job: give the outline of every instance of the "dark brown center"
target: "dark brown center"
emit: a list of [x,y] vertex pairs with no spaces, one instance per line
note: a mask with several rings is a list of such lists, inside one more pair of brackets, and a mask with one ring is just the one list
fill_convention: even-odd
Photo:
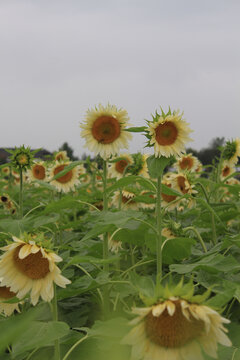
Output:
[[46,277],[46,276],[49,272],[49,263],[48,259],[44,258],[40,250],[36,253],[34,254],[32,253],[24,258],[25,259],[20,259],[18,255],[20,250],[23,245],[19,245],[15,250],[13,255],[13,259],[14,263],[18,270],[28,277],[35,280],[36,279],[41,279]]
[[185,194],[189,191],[186,188],[186,186],[185,181],[186,181],[185,177],[180,175],[180,176],[177,177],[177,182],[180,189],[183,194]]
[[190,321],[185,318],[182,313],[181,306],[179,301],[175,301],[174,303],[176,307],[174,314],[171,317],[168,313],[167,309],[158,317],[153,316],[151,311],[147,316],[145,320],[145,330],[148,337],[152,342],[158,345],[169,348],[175,348],[183,346],[194,339],[201,335],[204,329],[204,322],[201,320],[196,320],[191,314],[188,310]]
[[160,124],[158,125],[155,130],[155,138],[159,145],[164,145],[162,146],[174,144],[173,143],[176,141],[178,135],[178,131],[176,126],[173,122],[169,121],[164,122],[166,123]]
[[[69,172],[68,172],[64,175],[56,179],[55,180],[59,182],[64,184],[69,182],[72,178],[73,177],[73,173],[71,169]],[[59,172],[63,171],[66,166],[66,165],[63,164],[58,166],[54,169],[54,176],[58,174]]]
[[192,168],[193,164],[193,159],[190,157],[183,157],[179,164],[181,169],[186,170],[184,169],[190,170]]
[[[161,193],[161,196],[164,201],[168,203],[169,203],[175,200],[177,197],[172,195],[168,195],[163,193]],[[166,186],[170,188],[172,187],[171,184],[165,184]]]
[[0,298],[7,299],[14,298],[12,297],[16,296],[16,293],[15,293],[11,291],[10,292],[10,287],[9,287],[4,286],[0,287]]
[[109,144],[115,141],[120,135],[121,128],[118,120],[113,117],[109,116],[99,116],[94,122],[92,128],[92,134],[95,139],[100,143],[103,144]]
[[127,160],[123,159],[115,163],[115,167],[116,171],[122,174],[123,174],[125,169],[129,163]]
[[222,171],[222,175],[225,177],[229,175],[230,174],[230,170],[229,166],[225,166]]
[[44,166],[40,165],[34,165],[32,170],[33,172],[34,177],[39,180],[43,180],[45,177],[45,170]]

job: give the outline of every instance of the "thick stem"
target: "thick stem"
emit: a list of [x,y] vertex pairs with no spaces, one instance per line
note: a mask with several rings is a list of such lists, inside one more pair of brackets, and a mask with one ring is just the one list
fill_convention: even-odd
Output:
[[[52,303],[52,313],[53,321],[58,321],[58,314],[57,299],[56,286],[54,283],[54,297]],[[59,339],[56,339],[54,343],[54,360],[60,360],[60,346]]]
[[21,166],[20,168],[20,181],[19,198],[19,218],[22,219],[23,217],[23,172]]
[[157,183],[157,192],[156,213],[156,218],[157,232],[156,241],[157,261],[157,266],[156,287],[156,295],[160,297],[160,284],[162,276],[162,237],[161,233],[162,229],[162,223],[161,202],[161,198],[162,178],[162,173],[158,176]]
[[[103,162],[103,211],[106,212],[108,211],[108,207],[107,188],[107,162],[105,159]],[[109,301],[108,286],[106,285],[103,290],[104,306],[104,312],[105,318],[109,312]],[[106,260],[108,259],[109,250],[108,247],[108,233],[104,233],[103,236],[103,259]],[[104,262],[103,269],[105,272],[109,272],[109,264]]]

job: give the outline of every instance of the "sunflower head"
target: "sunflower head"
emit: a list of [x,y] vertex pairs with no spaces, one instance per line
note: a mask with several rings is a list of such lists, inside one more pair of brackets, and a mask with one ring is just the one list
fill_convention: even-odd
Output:
[[235,138],[237,139],[231,141],[227,141],[225,146],[223,150],[223,158],[234,164],[235,164],[238,162],[238,158],[240,155],[240,140],[239,138]]
[[130,322],[135,325],[129,333],[123,338],[122,343],[132,345],[132,358],[138,360],[161,359],[174,360],[187,359],[202,360],[202,350],[212,357],[217,358],[217,344],[220,343],[227,346],[231,346],[231,342],[225,333],[228,330],[222,324],[231,322],[221,316],[215,310],[204,303],[210,294],[210,290],[201,295],[194,295],[194,289],[192,281],[184,285],[182,280],[176,285],[171,284],[161,288],[161,294],[159,299],[154,298],[154,303],[147,303],[148,307],[138,308],[134,308],[132,312],[139,316]]
[[16,149],[12,151],[11,150],[7,150],[12,154],[11,156],[11,160],[13,167],[19,170],[20,169],[25,171],[28,168],[30,168],[33,162],[33,157],[36,151],[31,151],[30,147],[26,147],[26,149],[24,145],[18,148],[14,148]]
[[104,159],[108,159],[111,155],[115,155],[119,150],[121,148],[128,147],[127,141],[131,138],[131,134],[125,129],[128,124],[129,117],[126,110],[122,109],[118,109],[115,105],[111,105],[109,104],[105,107],[99,104],[99,106],[94,108],[87,111],[85,123],[79,126],[82,128],[81,136],[86,139],[86,146],[92,151],[100,155]]
[[146,147],[150,147],[154,146],[155,157],[166,156],[164,157],[169,157],[173,155],[180,155],[184,150],[185,143],[191,140],[188,133],[192,132],[188,126],[188,125],[182,118],[182,114],[179,114],[179,111],[173,111],[173,113],[169,107],[169,111],[165,114],[161,108],[161,115],[156,110],[155,115],[152,115],[152,121],[147,120],[148,128],[145,129],[145,135],[148,140]]

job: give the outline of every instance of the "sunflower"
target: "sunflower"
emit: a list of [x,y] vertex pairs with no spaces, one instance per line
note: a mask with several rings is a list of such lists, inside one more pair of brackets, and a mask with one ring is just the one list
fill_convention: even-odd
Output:
[[117,208],[119,207],[120,197],[121,195],[121,207],[125,209],[138,210],[140,204],[133,199],[136,197],[136,194],[130,191],[126,190],[122,190],[122,192],[119,191],[115,192],[115,193],[112,199],[112,205],[116,207]]
[[188,179],[187,175],[186,175],[182,173],[177,173],[179,174],[173,174],[171,180],[172,178],[172,184],[174,189],[182,193],[183,194],[194,194],[198,192],[194,189],[194,185],[191,185]]
[[[19,303],[6,303],[5,301],[15,297],[16,295],[14,292],[10,291],[10,288],[5,286],[1,286],[1,282],[0,284],[0,313],[2,313],[6,316],[10,316],[15,310],[19,312],[20,312],[19,307]],[[0,280],[2,280],[1,278]]]
[[29,181],[40,180],[44,181],[46,178],[46,168],[43,161],[37,161],[39,162],[35,162],[28,171],[27,173],[28,179]]
[[233,163],[226,160],[224,160],[222,164],[221,172],[220,176],[221,180],[223,180],[227,177],[235,172],[235,167]]
[[225,333],[228,330],[222,325],[231,322],[220,316],[216,311],[205,305],[199,305],[177,297],[170,297],[170,298],[157,304],[147,308],[139,308],[133,309],[133,313],[140,316],[133,322],[138,323],[123,340],[123,343],[132,345],[132,359],[153,360],[194,360],[204,360],[201,349],[210,356],[217,358],[217,343],[227,346],[231,346],[231,342]]
[[54,157],[55,161],[59,161],[59,162],[63,161],[67,161],[70,160],[68,156],[67,157],[67,152],[65,151],[60,151],[58,152],[54,155]]
[[184,154],[178,157],[178,158],[175,164],[174,163],[174,168],[179,172],[184,171],[186,170],[191,172],[195,172],[199,165],[199,162],[197,158],[190,153],[188,154]]
[[184,150],[185,143],[192,140],[189,136],[189,133],[193,131],[188,127],[188,123],[183,120],[181,115],[177,112],[170,113],[170,110],[166,116],[162,111],[162,116],[157,113],[155,117],[152,122],[148,121],[149,128],[147,130],[147,136],[149,140],[148,146],[154,146],[155,157],[166,156],[164,157],[169,157],[173,155],[179,156]]
[[240,157],[240,138],[236,138],[236,139],[231,141],[227,141],[227,142],[223,151],[223,158],[235,165],[238,161],[238,157]]
[[116,161],[109,164],[109,168],[108,171],[109,177],[118,179],[122,178],[126,171],[128,166],[132,164],[133,162],[133,160],[131,156],[127,154],[123,154],[118,157],[120,159]]
[[10,174],[10,170],[9,166],[5,166],[7,167],[3,167],[1,170],[4,175],[4,176],[8,176]]
[[121,148],[128,148],[128,142],[132,137],[130,133],[124,130],[128,126],[128,122],[129,118],[126,110],[122,109],[117,109],[116,105],[111,105],[109,104],[105,107],[99,104],[98,108],[96,107],[88,110],[86,116],[86,123],[79,126],[83,129],[81,135],[86,141],[86,146],[97,155],[99,154],[105,160],[111,156],[117,154]]
[[55,264],[55,262],[60,262],[62,259],[54,253],[48,251],[41,246],[37,245],[32,239],[28,243],[13,236],[13,243],[2,248],[5,253],[1,256],[0,265],[0,276],[3,278],[0,286],[5,286],[9,288],[11,292],[15,293],[19,299],[23,298],[29,291],[32,305],[36,305],[40,296],[45,301],[51,301],[54,294],[53,284],[54,282],[59,286],[65,288],[70,282],[67,278],[63,277],[59,268]]
[[165,287],[161,285],[160,290],[159,299],[154,294],[153,298],[143,298],[148,307],[132,309],[133,314],[139,315],[129,323],[134,326],[122,341],[122,343],[132,345],[132,359],[137,360],[203,360],[202,351],[213,358],[217,358],[217,343],[227,346],[232,346],[231,342],[226,334],[227,330],[222,324],[229,324],[229,320],[220,316],[215,310],[208,306],[207,300],[211,293],[210,289],[202,294],[194,295],[194,283],[191,281],[184,285],[183,279],[176,285],[170,281]]
[[[161,206],[165,208],[166,207],[168,211],[175,210],[173,209],[177,208],[180,202],[180,201],[177,200],[178,197],[174,195],[170,195],[163,193],[161,193],[162,203],[161,201]],[[166,185],[167,187],[172,188],[171,177],[167,178],[169,179],[163,180],[162,179],[162,184]]]
[[52,180],[52,178],[62,171],[64,170],[64,168],[71,164],[69,163],[71,162],[65,162],[65,163],[57,161],[49,170],[48,173],[48,178],[50,182],[50,184],[56,187],[57,191],[61,192],[61,191],[66,193],[72,190],[73,192],[75,189],[75,185],[79,185],[79,177],[78,166],[75,167],[70,170],[64,175]]

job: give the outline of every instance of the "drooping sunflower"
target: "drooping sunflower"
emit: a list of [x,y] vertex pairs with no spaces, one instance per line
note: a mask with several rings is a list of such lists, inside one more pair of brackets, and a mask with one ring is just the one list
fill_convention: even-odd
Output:
[[51,301],[54,295],[53,283],[55,283],[59,286],[64,288],[71,282],[62,275],[60,270],[55,263],[62,260],[59,256],[52,252],[48,251],[41,246],[37,245],[32,239],[28,242],[23,241],[13,236],[14,243],[1,248],[5,253],[1,256],[0,265],[0,275],[2,278],[1,286],[5,286],[20,299],[30,292],[31,304],[36,305],[40,296],[45,301]]
[[75,190],[75,186],[79,184],[79,175],[78,166],[75,167],[70,170],[64,175],[52,180],[53,177],[65,169],[70,163],[71,162],[56,162],[53,166],[49,168],[48,173],[48,178],[50,182],[50,184],[56,187],[57,191],[61,192],[61,191],[66,193],[72,190],[73,191]]
[[119,156],[119,160],[111,163],[110,165],[109,163],[109,167],[108,171],[109,177],[114,178],[120,179],[123,175],[125,172],[127,167],[133,163],[133,159],[132,159],[131,155],[125,154],[123,154]]
[[[2,313],[6,316],[10,316],[15,310],[19,312],[20,312],[19,307],[19,302],[15,303],[6,303],[5,301],[9,300],[15,297],[16,295],[14,292],[10,291],[10,288],[5,286],[1,286],[1,282],[0,284],[0,313]],[[1,278],[0,280],[2,280]]]
[[143,154],[139,152],[140,153],[133,154],[132,157],[134,161],[134,162],[130,169],[131,174],[135,175],[139,175],[145,177],[145,178],[149,178],[148,168],[147,163],[147,158],[150,156],[147,154]]
[[37,161],[39,162],[35,162],[27,172],[28,180],[31,181],[38,180],[42,180],[42,181],[46,180],[46,177],[47,169],[43,161]]
[[124,209],[138,210],[140,204],[133,199],[136,197],[136,194],[132,192],[125,189],[120,192],[121,191],[116,191],[112,199],[112,205],[118,208],[120,200],[121,202],[121,207]]
[[188,154],[184,154],[178,157],[178,158],[175,164],[174,163],[174,168],[179,172],[184,171],[186,170],[191,172],[195,172],[195,171],[199,165],[199,162],[197,158],[190,153]]
[[229,324],[229,320],[221,316],[213,309],[208,306],[193,300],[184,299],[184,294],[182,297],[178,296],[171,296],[160,300],[150,307],[133,309],[133,313],[139,316],[132,321],[133,328],[124,338],[122,343],[127,344],[132,346],[132,355],[131,359],[138,360],[204,360],[202,351],[213,358],[217,358],[217,347],[218,343],[227,346],[231,346],[231,342],[226,334],[227,330],[223,324]]
[[88,110],[86,115],[86,119],[85,123],[79,126],[83,129],[81,135],[86,141],[86,146],[97,155],[99,154],[103,159],[108,159],[111,155],[115,156],[121,148],[128,148],[128,141],[132,138],[131,134],[127,131],[124,130],[128,125],[129,118],[126,110],[122,109],[117,109],[116,105],[108,105],[104,107],[103,105],[99,104],[98,108],[96,107]]
[[231,141],[227,141],[223,151],[223,158],[228,161],[235,165],[238,161],[238,157],[240,157],[240,138],[236,138],[236,139]]
[[185,143],[192,140],[189,136],[189,133],[193,131],[189,127],[187,122],[182,119],[182,114],[175,110],[172,114],[170,110],[167,114],[162,113],[161,115],[156,112],[156,116],[153,117],[153,121],[148,121],[149,128],[146,130],[149,141],[149,146],[154,146],[155,157],[166,156],[164,157],[169,157],[173,155],[177,156],[184,152]]

